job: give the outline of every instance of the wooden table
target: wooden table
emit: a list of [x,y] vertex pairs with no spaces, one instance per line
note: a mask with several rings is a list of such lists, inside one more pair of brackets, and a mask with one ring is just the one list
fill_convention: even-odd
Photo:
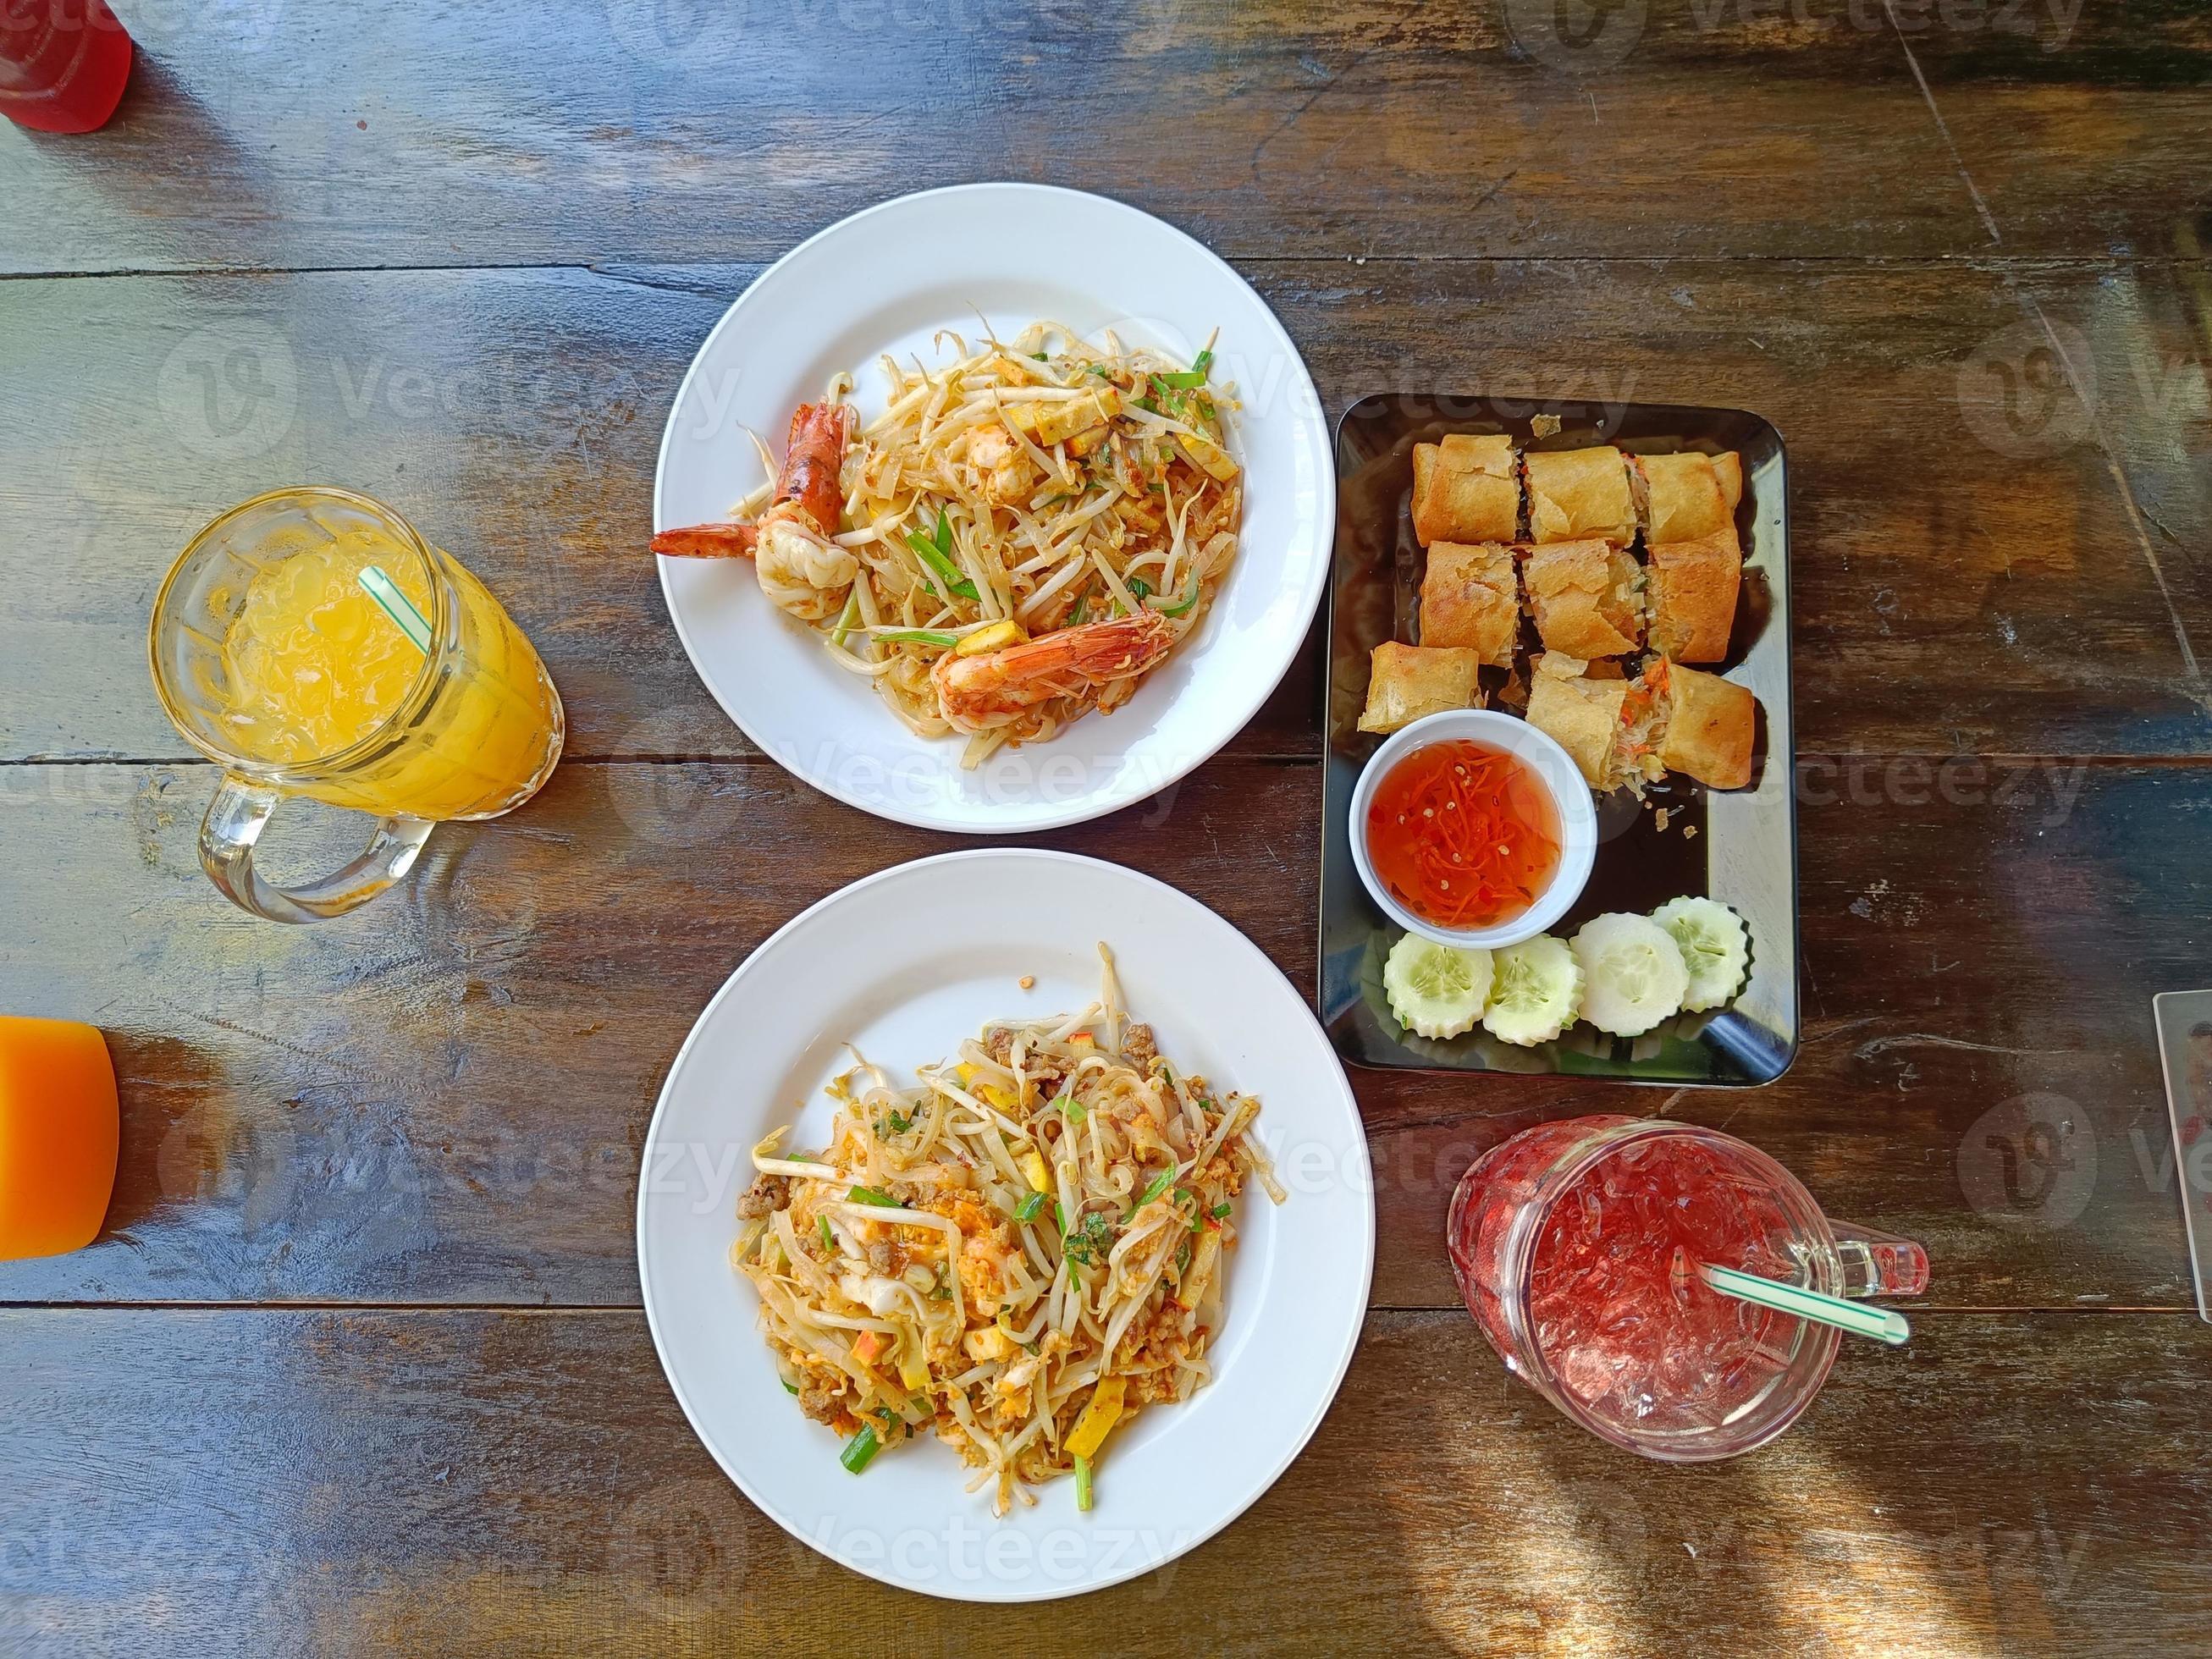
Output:
[[[2192,1313],[2148,998],[2212,980],[2212,495],[2204,170],[2212,27],[2183,4],[2025,0],[1624,0],[1579,23],[1547,0],[1453,3],[739,4],[660,0],[144,4],[136,87],[97,137],[0,137],[0,1005],[101,1024],[124,1080],[124,1165],[106,1233],[76,1256],[0,1267],[0,1642],[9,1651],[809,1651],[1486,1650],[1613,1652],[2170,1650],[2212,1630],[2212,1334]],[[640,1316],[631,1231],[638,1149],[664,1068],[706,996],[763,936],[803,905],[881,866],[957,844],[838,807],[750,750],[687,667],[641,547],[660,421],[696,343],[767,260],[842,214],[908,188],[994,176],[1067,182],[1140,203],[1219,248],[1284,317],[1333,410],[1380,388],[1737,404],[1772,417],[1792,446],[1807,1041],[1784,1080],[1756,1094],[1357,1074],[1381,1184],[1372,1317],[1342,1396],[1309,1450],[1243,1520],[1177,1564],[1080,1605],[974,1613],[884,1589],[825,1563],[752,1511],[686,1430]],[[398,504],[469,560],[543,648],[573,718],[568,758],[541,798],[506,822],[441,830],[406,891],[345,922],[286,931],[228,908],[195,868],[194,828],[210,784],[150,696],[141,639],[158,577],[198,522],[263,486],[341,480]],[[1538,1118],[1601,1109],[1724,1124],[1791,1165],[1834,1211],[1926,1240],[1936,1273],[1909,1349],[1849,1352],[1808,1422],[1765,1453],[1690,1472],[1620,1456],[1510,1383],[1455,1302],[1440,1240],[1447,1192],[1473,1153]],[[1319,819],[1317,646],[1231,748],[1164,798],[1046,842],[1169,870],[1310,985]]]

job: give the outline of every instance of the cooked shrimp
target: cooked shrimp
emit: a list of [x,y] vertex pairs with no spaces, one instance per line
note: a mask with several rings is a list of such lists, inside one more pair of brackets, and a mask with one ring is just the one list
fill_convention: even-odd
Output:
[[1007,723],[1037,704],[1142,674],[1164,658],[1178,637],[1172,623],[1157,612],[1142,609],[1135,614],[1063,629],[996,651],[964,658],[949,652],[934,665],[932,673],[944,719],[957,730],[971,735]]
[[801,404],[794,413],[787,437],[787,457],[779,476],[772,505],[755,521],[715,521],[656,532],[651,545],[654,553],[678,556],[754,556],[761,532],[771,523],[780,520],[804,523],[823,538],[836,533],[842,500],[839,473],[853,428],[853,410],[840,404]]
[[978,474],[981,491],[993,501],[1003,504],[1024,499],[1036,477],[1027,455],[1004,425],[994,422],[978,426],[969,434],[967,458]]
[[755,566],[761,589],[774,604],[806,622],[822,622],[836,615],[843,606],[860,566],[854,555],[819,534],[799,520],[797,507],[788,520],[771,517],[780,509],[772,507],[761,522]]

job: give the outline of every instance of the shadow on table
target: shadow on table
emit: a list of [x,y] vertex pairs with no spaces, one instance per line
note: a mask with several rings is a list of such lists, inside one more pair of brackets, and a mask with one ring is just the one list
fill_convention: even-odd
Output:
[[[141,52],[117,112],[106,125],[92,135],[24,135],[37,143],[43,161],[65,173],[69,186],[87,192],[126,219],[120,245],[98,214],[52,228],[56,240],[49,255],[54,269],[158,262],[163,256],[186,264],[276,264],[272,246],[237,245],[259,225],[281,231],[282,220],[266,169],[258,158],[232,138],[218,115],[167,65]],[[227,242],[216,260],[206,247],[165,246],[180,194],[193,198],[196,214],[221,213]],[[81,260],[70,245],[75,236],[90,256]],[[140,243],[142,230],[156,239],[150,247]]]
[[112,1029],[105,1033],[117,1073],[121,1119],[116,1184],[100,1236],[100,1243],[151,1218],[172,1205],[198,1200],[222,1185],[236,1155],[234,1088],[219,1056],[178,1036]]

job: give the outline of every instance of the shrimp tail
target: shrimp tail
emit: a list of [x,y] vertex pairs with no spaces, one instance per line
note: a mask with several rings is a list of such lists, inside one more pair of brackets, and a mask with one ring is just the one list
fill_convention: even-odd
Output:
[[658,532],[652,539],[651,549],[657,555],[699,557],[751,557],[755,554],[758,536],[758,525],[750,521],[718,521]]

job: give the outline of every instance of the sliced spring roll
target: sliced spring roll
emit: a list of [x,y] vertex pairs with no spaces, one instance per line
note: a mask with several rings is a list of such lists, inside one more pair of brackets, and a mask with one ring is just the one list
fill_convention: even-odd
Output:
[[1636,516],[1626,456],[1614,446],[1598,447],[1546,453],[1528,453],[1525,457],[1532,540],[1539,544],[1600,538],[1626,544],[1635,538]]
[[1676,662],[1705,663],[1722,661],[1726,655],[1741,585],[1741,556],[1732,522],[1710,535],[1692,540],[1651,544],[1649,550],[1647,591],[1650,644]]
[[1599,538],[1548,544],[1527,549],[1522,579],[1545,648],[1585,659],[1614,656],[1638,648],[1644,634],[1641,566],[1622,547]]
[[1751,781],[1757,702],[1749,689],[1715,676],[1661,658],[1645,668],[1642,682],[1652,693],[1661,729],[1657,758],[1668,770],[1682,773],[1715,789],[1741,789]]
[[1479,653],[1472,648],[1407,646],[1391,641],[1375,647],[1370,657],[1370,676],[1365,707],[1358,725],[1360,731],[1387,734],[1429,714],[1449,709],[1482,707],[1483,698],[1476,680],[1480,665]]
[[1412,509],[1417,538],[1425,547],[1442,541],[1468,544],[1489,542],[1510,543],[1516,537],[1520,510],[1520,486],[1510,437],[1448,434],[1437,444],[1416,444],[1413,453],[1414,481]]
[[1519,613],[1516,564],[1511,547],[1497,542],[1470,545],[1442,540],[1430,546],[1420,593],[1420,629],[1423,645],[1468,647],[1477,652],[1483,665],[1510,667],[1518,630]]
[[1741,498],[1742,479],[1740,456],[1730,451],[1717,457],[1688,453],[1636,457],[1633,462],[1643,484],[1644,522],[1649,545],[1697,540],[1734,527],[1734,516]]
[[1561,744],[1593,790],[1607,792],[1623,781],[1623,757],[1619,739],[1631,687],[1626,679],[1587,678],[1588,663],[1563,652],[1547,652],[1533,660],[1526,720]]

